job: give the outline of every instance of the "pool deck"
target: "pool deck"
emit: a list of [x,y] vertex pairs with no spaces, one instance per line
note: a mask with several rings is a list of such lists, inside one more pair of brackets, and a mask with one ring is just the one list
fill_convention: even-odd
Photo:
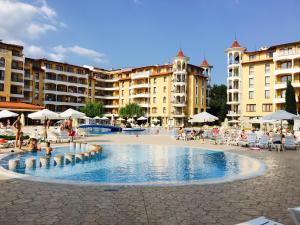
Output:
[[293,225],[286,208],[300,206],[300,151],[277,152],[259,151],[253,151],[238,147],[200,144],[200,141],[177,141],[167,136],[142,136],[106,135],[87,138],[86,141],[91,143],[152,144],[175,145],[190,146],[224,150],[250,156],[264,161],[268,168],[266,173],[260,177],[225,183],[201,185],[172,186],[164,187],[118,186],[109,187],[105,186],[82,186],[50,183],[34,182],[25,180],[15,179],[0,176],[0,225],[11,225],[20,224],[24,225],[45,224],[70,225],[74,224],[131,225],[232,225],[260,216],[265,216],[286,225]]

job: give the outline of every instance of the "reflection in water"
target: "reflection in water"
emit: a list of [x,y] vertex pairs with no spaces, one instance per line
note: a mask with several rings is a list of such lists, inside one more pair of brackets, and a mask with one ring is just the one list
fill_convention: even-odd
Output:
[[[66,165],[62,167],[39,168],[35,169],[20,170],[17,172],[29,174],[35,176],[62,179],[84,181],[118,183],[135,183],[165,181],[174,182],[187,182],[208,179],[229,177],[233,177],[241,174],[245,175],[259,168],[259,164],[255,161],[248,158],[233,154],[216,151],[204,150],[186,147],[151,145],[103,145],[103,150],[99,159],[73,165]],[[45,152],[37,153],[26,153],[19,157],[23,160],[30,157],[34,157],[38,159]],[[55,148],[54,155],[63,154],[69,151],[69,147]],[[16,156],[10,156],[1,161],[2,166],[6,166],[9,159]],[[52,160],[51,165],[54,165]]]

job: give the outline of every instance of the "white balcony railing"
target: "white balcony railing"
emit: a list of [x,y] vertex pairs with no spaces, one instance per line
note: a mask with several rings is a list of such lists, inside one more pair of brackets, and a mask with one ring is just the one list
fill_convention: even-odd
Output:
[[65,75],[69,76],[73,76],[79,78],[86,78],[86,79],[88,78],[88,74],[80,74],[71,72],[63,71],[53,69],[45,68],[47,67],[42,67],[42,68],[45,72],[49,72],[52,73]]
[[133,85],[130,87],[128,88],[131,89],[139,89],[146,88],[150,88],[150,84],[148,83],[144,83],[146,84],[137,84]]
[[274,74],[277,75],[284,74],[288,74],[299,73],[300,71],[300,67],[295,67],[293,68],[286,68],[280,69],[282,68],[276,69],[275,68]]
[[149,77],[151,73],[150,71],[146,71],[142,72],[137,72],[132,74],[131,76],[132,80],[145,78],[149,78]]
[[105,105],[102,107],[107,108],[119,108],[119,104],[113,104],[109,105]]
[[105,96],[95,95],[95,98],[100,99],[111,99],[109,100],[119,99],[119,96]]
[[137,94],[129,96],[129,98],[150,98],[150,94],[144,93],[142,94]]
[[287,59],[291,59],[300,58],[300,49],[299,49],[295,51],[292,51],[284,53],[274,53],[273,55],[274,61],[284,60]]

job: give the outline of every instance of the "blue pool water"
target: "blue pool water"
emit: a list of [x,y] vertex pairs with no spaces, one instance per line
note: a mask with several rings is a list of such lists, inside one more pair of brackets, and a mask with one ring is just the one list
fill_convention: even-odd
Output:
[[[103,145],[103,150],[98,159],[87,161],[73,165],[65,165],[62,167],[54,167],[52,161],[50,168],[23,169],[16,172],[37,177],[73,181],[83,181],[103,183],[120,184],[182,183],[191,183],[216,179],[233,179],[238,177],[251,175],[259,169],[261,165],[258,161],[250,158],[235,154],[219,151],[203,150],[196,148],[172,146],[146,145]],[[35,157],[38,159],[39,156],[45,155],[44,151],[37,153],[27,153],[18,157],[24,160],[29,157]],[[60,147],[54,149],[54,154],[63,154],[70,151],[69,147]],[[7,168],[8,160],[18,156],[9,156],[1,160],[0,165]]]

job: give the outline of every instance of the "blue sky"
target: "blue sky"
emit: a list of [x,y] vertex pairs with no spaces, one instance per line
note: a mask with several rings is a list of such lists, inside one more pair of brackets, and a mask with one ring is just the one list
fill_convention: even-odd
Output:
[[[213,67],[213,83],[226,83],[226,57],[223,51],[232,44],[235,32],[239,43],[251,50],[264,46],[293,41],[300,40],[300,0],[294,0],[164,0],[86,0],[82,1],[66,0],[0,0],[0,38],[10,41],[24,44],[28,55],[35,57],[46,57],[80,65],[87,64],[105,68],[116,68],[154,64],[162,64],[170,61],[181,47],[185,54],[190,57],[190,64],[200,64],[204,56]],[[16,28],[20,32],[14,32]]]

